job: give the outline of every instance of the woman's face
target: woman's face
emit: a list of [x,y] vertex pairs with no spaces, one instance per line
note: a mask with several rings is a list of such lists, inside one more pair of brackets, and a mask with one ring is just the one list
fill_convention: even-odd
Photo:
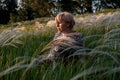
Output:
[[58,21],[57,24],[57,30],[61,32],[66,32],[69,28],[70,30],[69,26],[70,24],[64,21]]

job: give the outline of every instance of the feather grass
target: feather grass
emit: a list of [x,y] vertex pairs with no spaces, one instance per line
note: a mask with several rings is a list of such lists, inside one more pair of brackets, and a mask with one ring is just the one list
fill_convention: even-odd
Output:
[[91,67],[78,74],[70,79],[71,80],[77,80],[82,77],[88,75],[93,74],[99,72],[105,71],[109,69],[108,67],[102,67],[96,66],[98,67]]
[[22,41],[18,40],[18,37],[19,39],[22,35],[22,33],[19,33],[13,30],[9,29],[5,30],[0,34],[0,47],[8,46],[12,46],[17,47],[16,44],[22,44]]

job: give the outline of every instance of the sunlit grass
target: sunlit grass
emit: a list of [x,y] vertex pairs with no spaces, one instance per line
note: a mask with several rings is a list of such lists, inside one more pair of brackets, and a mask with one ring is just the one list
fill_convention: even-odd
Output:
[[76,62],[72,61],[67,61],[70,63],[65,64],[60,61],[58,62],[56,67],[54,69],[54,65],[51,63],[44,63],[40,56],[41,56],[41,51],[47,49],[47,44],[52,40],[54,35],[57,29],[45,27],[43,28],[36,28],[36,27],[32,25],[26,26],[28,27],[23,26],[23,28],[19,27],[19,28],[4,29],[1,29],[0,38],[0,79],[3,80],[116,80],[120,79],[119,74],[120,76],[120,58],[119,60],[120,54],[120,28],[119,24],[113,25],[96,24],[93,25],[83,26],[77,26],[76,25],[75,30],[82,33],[82,37],[84,42],[84,48],[80,49],[77,50],[74,54],[69,56],[81,56],[80,60]]

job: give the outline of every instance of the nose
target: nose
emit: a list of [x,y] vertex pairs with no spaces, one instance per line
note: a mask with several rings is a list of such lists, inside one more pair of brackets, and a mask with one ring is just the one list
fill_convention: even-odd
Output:
[[61,27],[62,25],[62,23],[60,23],[60,25],[59,23],[57,27]]
[[62,24],[63,23],[58,24],[61,26]]

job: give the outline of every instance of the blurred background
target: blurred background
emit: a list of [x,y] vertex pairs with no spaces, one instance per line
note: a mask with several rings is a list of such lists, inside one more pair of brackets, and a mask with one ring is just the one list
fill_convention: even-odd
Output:
[[35,1],[31,0],[0,0],[0,24],[4,24],[13,23],[21,21],[32,20],[36,18],[45,17],[57,16],[56,15],[56,14],[62,11],[66,11],[70,12],[74,14],[78,14],[91,13],[97,13],[95,12],[100,11],[106,9],[115,9],[120,8],[120,1],[118,0],[33,0]]

